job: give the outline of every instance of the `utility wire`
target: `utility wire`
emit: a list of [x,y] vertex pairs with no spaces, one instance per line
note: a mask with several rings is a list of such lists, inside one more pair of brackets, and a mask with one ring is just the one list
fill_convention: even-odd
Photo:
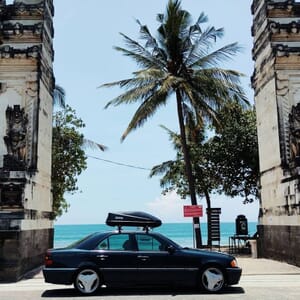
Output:
[[127,164],[118,162],[105,159],[104,159],[97,157],[89,155],[87,155],[87,157],[102,161],[113,164],[121,166],[126,167],[137,169],[151,171],[151,169],[137,166]]

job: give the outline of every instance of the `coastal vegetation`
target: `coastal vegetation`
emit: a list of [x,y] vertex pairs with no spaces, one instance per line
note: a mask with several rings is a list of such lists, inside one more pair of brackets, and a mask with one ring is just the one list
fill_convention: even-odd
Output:
[[83,149],[84,137],[79,130],[85,126],[84,122],[79,118],[78,118],[74,109],[67,105],[66,104],[65,108],[56,112],[53,117],[52,157],[52,186],[53,208],[53,217],[54,219],[62,215],[64,211],[67,211],[69,205],[65,198],[65,193],[73,193],[78,190],[77,183],[77,178],[83,170],[85,170],[87,166],[86,160],[87,158]]
[[[156,36],[152,35],[147,26],[138,21],[140,32],[140,42],[133,39],[122,33],[126,47],[114,47],[117,51],[134,60],[140,68],[130,78],[105,84],[101,87],[111,87],[118,86],[126,90],[125,92],[108,102],[106,108],[123,104],[137,104],[139,105],[121,139],[122,141],[134,130],[140,127],[161,108],[169,102],[176,106],[179,129],[180,147],[183,162],[185,181],[192,204],[197,205],[197,185],[193,161],[193,146],[187,134],[188,122],[194,122],[200,133],[208,124],[217,129],[223,127],[219,114],[220,109],[228,102],[233,102],[247,104],[247,100],[239,81],[241,74],[237,71],[220,68],[220,63],[225,62],[232,58],[240,49],[239,45],[235,43],[213,50],[217,40],[223,36],[224,30],[209,26],[205,29],[201,26],[209,20],[202,12],[194,24],[190,13],[182,9],[180,0],[169,0],[164,14],[157,14],[158,27]],[[196,243],[196,247],[202,247],[202,241],[199,223],[199,218],[193,218]]]
[[[198,197],[205,199],[208,210],[208,227],[210,222],[211,194],[216,193],[224,194],[231,197],[240,196],[244,203],[249,203],[258,198],[259,163],[256,124],[256,120],[254,108],[245,108],[237,103],[232,102],[228,102],[218,113],[222,126],[215,130],[212,129],[205,131],[203,127],[197,126],[194,121],[190,120],[186,129],[190,151],[190,155],[193,168],[193,173],[195,180],[195,187]],[[174,190],[185,199],[189,194],[189,190],[186,176],[185,175],[183,155],[181,146],[180,135],[162,126],[167,132],[176,152],[175,159],[164,162],[152,168],[149,176],[162,175],[160,183],[164,193]],[[210,246],[212,242],[208,229],[208,239],[207,244]]]

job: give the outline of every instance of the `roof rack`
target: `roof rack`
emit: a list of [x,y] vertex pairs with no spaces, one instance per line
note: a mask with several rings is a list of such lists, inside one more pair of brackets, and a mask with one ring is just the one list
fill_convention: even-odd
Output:
[[117,226],[120,233],[122,226],[126,226],[143,227],[144,230],[148,232],[149,228],[153,228],[158,227],[162,224],[161,220],[154,216],[144,212],[140,212],[136,211],[138,212],[127,212],[109,213],[106,220],[106,224],[110,226]]

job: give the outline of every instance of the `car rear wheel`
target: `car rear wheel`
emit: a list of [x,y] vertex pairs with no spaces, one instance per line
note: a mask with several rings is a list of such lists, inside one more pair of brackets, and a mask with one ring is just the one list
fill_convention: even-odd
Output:
[[74,283],[75,288],[81,293],[84,294],[93,294],[100,286],[100,279],[99,275],[96,270],[89,268],[84,269],[80,270],[76,276]]
[[211,266],[207,266],[209,267],[204,268],[201,274],[201,287],[205,289],[206,291],[211,293],[218,292],[223,288],[225,284],[225,280],[224,275],[222,271],[219,267]]

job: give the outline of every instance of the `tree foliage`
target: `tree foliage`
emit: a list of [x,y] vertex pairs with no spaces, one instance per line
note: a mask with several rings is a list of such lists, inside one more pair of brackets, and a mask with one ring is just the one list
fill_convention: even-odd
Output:
[[[205,197],[213,191],[215,191],[218,187],[219,182],[215,175],[215,170],[212,166],[210,151],[208,144],[205,138],[205,132],[203,128],[199,127],[194,127],[192,128],[187,128],[186,131],[189,138],[188,144],[190,149],[190,154],[193,167],[193,175],[195,179],[195,188],[196,192],[199,197]],[[185,171],[184,161],[183,156],[180,138],[180,135],[162,126],[168,133],[171,141],[176,151],[176,159],[167,161],[159,165],[153,167],[150,173],[150,177],[157,175],[163,175],[160,181],[160,184],[163,189],[163,193],[166,193],[170,191],[175,190],[183,199],[189,196],[189,189]],[[210,199],[206,199],[209,207]],[[191,126],[190,122],[189,126]]]
[[53,217],[55,218],[62,215],[65,210],[66,212],[69,206],[65,198],[65,192],[73,193],[78,190],[77,183],[77,177],[87,166],[85,153],[83,149],[84,139],[83,135],[78,131],[85,126],[85,125],[81,119],[77,117],[76,112],[70,106],[66,105],[64,109],[56,112],[53,117],[53,127],[52,150],[52,184],[53,206]]
[[[213,192],[219,192],[232,197],[241,196],[245,204],[251,202],[258,197],[259,165],[255,110],[251,108],[246,109],[237,103],[229,103],[219,111],[219,119],[221,124],[215,132],[214,136],[209,139],[205,138],[204,131],[198,130],[195,124],[189,123],[190,128],[186,131],[190,132],[189,137],[189,143],[195,181],[195,188],[198,195],[206,198],[207,204],[210,207],[210,194]],[[170,160],[152,168],[150,176],[159,175],[163,175],[160,182],[164,193],[174,189],[184,198],[188,195],[189,191],[184,170],[183,156],[178,135],[170,130],[166,129],[177,152],[175,160]]]
[[258,197],[259,166],[258,147],[256,121],[256,116],[254,108],[244,110],[241,106],[236,103],[230,103],[220,110],[219,115],[220,121],[222,125],[216,132],[216,136],[211,139],[209,147],[211,155],[211,159],[219,177],[220,185],[219,191],[231,197],[240,196],[244,199],[244,203],[251,202]]

